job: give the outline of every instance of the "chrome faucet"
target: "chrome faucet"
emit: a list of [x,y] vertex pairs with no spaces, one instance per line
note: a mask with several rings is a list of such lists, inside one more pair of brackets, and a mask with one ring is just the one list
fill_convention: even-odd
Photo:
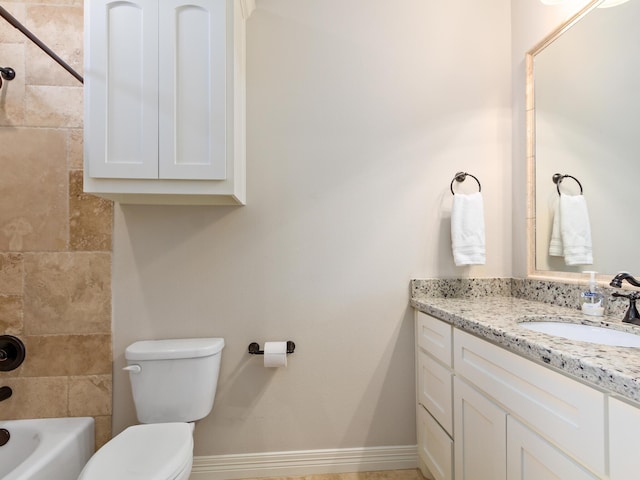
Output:
[[[615,291],[611,296],[618,297],[623,297],[629,299],[629,307],[622,321],[626,323],[631,323],[636,325],[640,325],[640,314],[636,306],[636,300],[640,298],[640,292],[631,292],[628,294],[622,294]],[[610,286],[616,288],[622,288],[622,281],[626,281],[633,286],[640,287],[640,282],[627,272],[620,272],[610,281]]]

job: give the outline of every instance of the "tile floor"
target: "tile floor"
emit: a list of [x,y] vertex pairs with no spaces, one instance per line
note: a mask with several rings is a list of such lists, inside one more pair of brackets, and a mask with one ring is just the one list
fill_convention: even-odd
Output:
[[[263,478],[259,480],[426,480],[418,469],[410,469],[406,470],[379,471],[369,472],[350,473],[332,474],[321,474],[296,477],[277,477]],[[249,480],[258,480],[256,479],[246,479]]]

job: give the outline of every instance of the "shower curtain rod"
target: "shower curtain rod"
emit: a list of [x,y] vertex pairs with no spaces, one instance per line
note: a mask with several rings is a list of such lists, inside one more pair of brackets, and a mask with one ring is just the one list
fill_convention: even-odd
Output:
[[83,77],[80,75],[69,65],[31,32],[6,10],[0,5],[0,15],[10,24],[22,33],[67,71],[78,80],[82,83],[84,83]]

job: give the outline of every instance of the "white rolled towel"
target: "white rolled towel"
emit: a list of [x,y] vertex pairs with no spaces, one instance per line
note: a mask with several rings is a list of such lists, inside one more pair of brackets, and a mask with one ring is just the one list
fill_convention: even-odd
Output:
[[478,192],[473,194],[455,194],[453,197],[453,203],[451,215],[451,228],[452,246],[454,261],[456,266],[485,264],[485,233],[483,199],[481,193]]

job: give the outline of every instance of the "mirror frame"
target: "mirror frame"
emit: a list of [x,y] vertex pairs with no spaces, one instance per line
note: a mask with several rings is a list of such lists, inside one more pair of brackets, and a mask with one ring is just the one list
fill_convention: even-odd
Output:
[[[585,16],[605,0],[593,0],[557,28],[525,54],[526,76],[525,106],[526,144],[527,205],[527,278],[532,279],[558,281],[569,283],[578,283],[584,281],[584,274],[577,272],[567,272],[536,270],[536,261],[535,235],[536,229],[535,223],[536,219],[535,204],[536,193],[535,177],[535,90],[534,65],[535,57]],[[599,283],[608,284],[612,275],[608,274],[596,275]]]

